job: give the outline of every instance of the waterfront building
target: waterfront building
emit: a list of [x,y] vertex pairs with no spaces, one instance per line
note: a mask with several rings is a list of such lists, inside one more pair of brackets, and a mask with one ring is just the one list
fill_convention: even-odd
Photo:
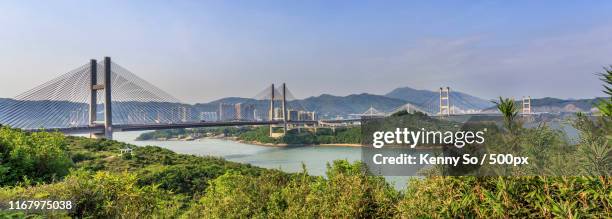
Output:
[[203,121],[217,121],[219,120],[217,112],[200,112],[200,120]]
[[248,104],[239,103],[235,104],[235,109],[236,115],[235,119],[238,120],[244,120],[251,121],[255,120],[255,106],[252,104]]
[[235,105],[231,104],[221,103],[219,105],[219,114],[218,112],[219,117],[219,121],[230,121],[235,119],[236,117],[236,109]]
[[299,121],[299,111],[297,110],[288,110],[288,120],[291,121]]
[[278,107],[274,108],[274,120],[282,120],[283,118],[283,113],[282,108]]
[[313,111],[299,111],[299,115],[298,117],[300,121],[316,120],[316,113]]

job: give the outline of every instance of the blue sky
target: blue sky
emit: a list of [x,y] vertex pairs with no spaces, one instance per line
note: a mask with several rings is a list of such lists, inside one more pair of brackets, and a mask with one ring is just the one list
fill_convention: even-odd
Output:
[[1,1],[0,6],[0,60],[2,79],[0,83],[0,97],[12,97],[87,62],[91,58],[110,56],[121,65],[180,99],[189,102],[204,102],[227,96],[252,97],[271,83],[286,83],[295,95],[302,98],[325,93],[344,95],[363,92],[381,94],[402,86],[432,90],[445,85],[489,100],[498,96],[520,97],[524,95],[535,97],[586,98],[601,95],[601,84],[594,74],[612,62],[612,2],[606,1],[379,1],[104,1]]

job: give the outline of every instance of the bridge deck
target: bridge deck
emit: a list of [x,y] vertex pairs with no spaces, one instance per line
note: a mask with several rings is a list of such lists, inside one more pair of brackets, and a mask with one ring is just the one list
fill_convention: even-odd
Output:
[[[174,123],[164,123],[128,125],[124,125],[120,124],[112,126],[113,132],[132,131],[155,130],[187,128],[213,127],[234,126],[259,125],[278,125],[283,124],[283,121],[278,120],[276,121],[236,121],[214,122],[196,122]],[[68,134],[102,133],[104,130],[104,125],[97,125],[95,126],[69,127],[63,128],[53,128],[31,129],[26,131],[36,132],[37,131],[57,131]],[[319,122],[332,123],[353,122],[361,120],[359,119],[349,119],[347,120],[324,120],[318,121],[314,120],[302,121],[287,121],[288,124],[319,124]]]

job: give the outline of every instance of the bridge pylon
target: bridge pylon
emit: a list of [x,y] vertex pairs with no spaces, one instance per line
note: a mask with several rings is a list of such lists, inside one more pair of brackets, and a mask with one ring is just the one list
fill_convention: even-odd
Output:
[[97,60],[91,58],[90,63],[90,84],[89,88],[90,92],[89,107],[89,126],[95,126],[95,124],[97,120],[97,91],[94,86],[97,85]]
[[90,62],[91,67],[90,74],[90,99],[89,108],[90,112],[89,123],[90,126],[97,126],[97,93],[99,90],[103,90],[104,98],[104,128],[102,133],[90,133],[90,137],[95,138],[99,138],[112,139],[113,132],[112,127],[112,115],[111,82],[111,57],[105,57],[104,62],[104,71],[103,84],[97,84],[97,62],[94,58]]
[[446,115],[446,116],[450,116],[451,112],[450,95],[450,87],[448,87],[444,88],[440,87],[440,96],[439,113],[441,116]]
[[[274,105],[275,91],[274,84],[272,84],[271,87],[271,94],[269,110],[269,115],[268,119],[269,121],[273,121],[274,119]],[[269,136],[273,137],[273,127],[271,124],[269,127]]]
[[282,106],[283,122],[283,126],[284,126],[283,130],[283,134],[286,134],[287,132],[287,116],[286,99],[286,85],[284,82],[282,85]]
[[523,96],[522,101],[522,114],[523,114],[527,115],[532,113],[531,108],[531,98],[530,96],[524,97],[526,96]]
[[281,113],[276,112],[275,107],[274,100],[275,102],[275,88],[273,83],[271,86],[271,97],[270,102],[269,121],[273,121],[278,118],[278,119],[282,119],[283,123],[283,133],[274,133],[273,129],[276,125],[270,125],[269,136],[272,137],[280,137],[286,134],[288,129],[287,110],[287,106],[286,102],[287,92],[286,84],[284,82],[281,87],[282,91],[281,90],[282,94],[281,104],[280,109],[281,107]]

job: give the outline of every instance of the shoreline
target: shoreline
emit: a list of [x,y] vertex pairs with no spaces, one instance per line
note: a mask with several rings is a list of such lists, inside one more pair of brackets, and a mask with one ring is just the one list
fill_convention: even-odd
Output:
[[230,141],[246,144],[261,146],[268,147],[306,147],[310,146],[333,147],[364,147],[360,144],[347,143],[343,143],[321,144],[292,144],[282,143],[278,144],[270,143],[265,143],[254,141],[250,141],[238,140],[237,137],[202,137],[204,138],[188,139],[190,140],[173,138],[167,139],[159,139],[137,140],[134,141],[144,141],[142,142],[151,141],[167,141],[172,142],[174,141],[179,142],[200,141],[203,139],[214,139]]
[[[286,147],[343,147],[365,147],[361,144],[347,143],[342,143],[320,144],[293,144],[281,143],[277,144],[271,143],[264,143],[256,141],[248,141],[240,140],[236,137],[225,137],[215,136],[213,137],[205,137],[186,140],[187,139],[182,139],[172,138],[163,140],[159,139],[147,140],[134,140],[137,141],[160,141],[177,142],[181,142],[200,141],[204,139],[215,139],[219,140],[230,141],[239,143],[259,146],[268,147],[275,147],[279,148]],[[413,148],[411,149],[418,150],[439,150],[443,149],[443,146],[430,146],[426,147],[421,147]],[[401,146],[393,145],[388,145],[387,148],[402,148]]]
[[[137,141],[144,141],[142,142],[151,141],[160,141],[177,142],[181,142],[200,141],[204,139],[214,139],[228,141],[245,144],[266,147],[273,147],[277,148],[290,147],[352,147],[356,148],[365,147],[365,146],[361,144],[347,143],[342,143],[320,144],[293,144],[281,143],[277,144],[271,143],[265,143],[254,141],[248,141],[240,140],[236,137],[225,137],[216,136],[212,137],[205,137],[186,140],[187,139],[180,139],[174,138],[162,140],[158,139],[148,140],[134,140]],[[413,148],[411,149],[419,151],[426,150],[440,150],[445,147],[438,145],[437,146],[419,147]],[[387,148],[402,148],[401,146],[393,145],[388,145]]]
[[330,146],[347,147],[362,147],[364,146],[360,144],[346,143],[335,143],[331,144],[323,144],[313,145],[316,146]]

